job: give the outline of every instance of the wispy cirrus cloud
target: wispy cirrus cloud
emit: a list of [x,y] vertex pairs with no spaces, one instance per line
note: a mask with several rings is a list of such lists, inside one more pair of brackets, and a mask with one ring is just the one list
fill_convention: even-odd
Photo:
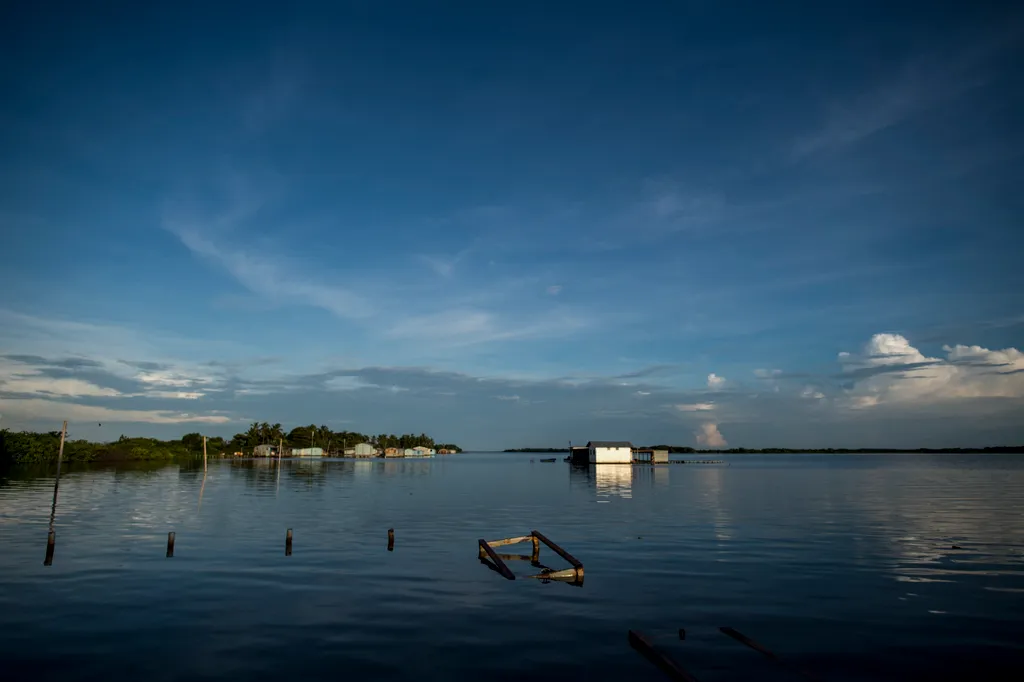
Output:
[[179,238],[182,244],[195,254],[221,265],[241,284],[252,292],[279,302],[299,303],[323,309],[339,317],[349,319],[364,319],[372,316],[374,307],[366,298],[340,285],[314,281],[297,274],[308,270],[302,266],[288,267],[284,258],[278,255],[272,258],[242,250],[222,247],[202,235],[198,228],[173,221],[165,221],[165,227]]
[[793,155],[798,158],[845,148],[966,94],[990,80],[986,65],[994,57],[1019,42],[1024,24],[1018,16],[999,26],[989,28],[985,36],[976,37],[973,43],[916,55],[907,59],[888,79],[857,93],[832,99],[823,123],[819,128],[798,138],[793,145]]
[[673,407],[680,412],[702,412],[713,411],[715,408],[715,404],[710,402],[701,402],[697,403],[685,403],[677,404]]
[[566,311],[555,311],[533,316],[511,315],[502,315],[478,309],[457,309],[407,317],[392,325],[387,334],[390,338],[403,339],[424,339],[450,346],[457,346],[502,341],[567,337],[583,330],[596,323],[593,319]]
[[228,424],[234,421],[247,421],[243,419],[235,419],[223,414],[200,414],[158,410],[120,409],[39,398],[19,399],[0,398],[0,410],[6,416],[19,420],[34,421],[49,420],[55,423],[65,420],[80,422],[96,422],[162,424],[166,425],[195,423],[206,424]]

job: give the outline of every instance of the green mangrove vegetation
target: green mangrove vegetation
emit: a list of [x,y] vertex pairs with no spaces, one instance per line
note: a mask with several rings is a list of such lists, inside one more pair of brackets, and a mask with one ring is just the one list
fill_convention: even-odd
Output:
[[[330,455],[342,455],[345,449],[364,442],[381,449],[390,447],[411,448],[419,446],[459,453],[462,449],[451,443],[439,443],[425,434],[388,434],[368,435],[353,431],[334,431],[325,425],[298,426],[286,432],[280,423],[254,422],[247,431],[235,434],[230,440],[217,435],[206,439],[208,457],[230,456],[236,453],[252,454],[253,448],[262,444],[281,444],[289,448],[321,448]],[[63,460],[68,461],[88,462],[99,461],[151,461],[184,458],[201,458],[203,453],[203,435],[196,432],[187,434],[176,440],[121,436],[117,441],[102,443],[74,438],[70,428],[64,443]],[[0,462],[11,463],[45,462],[58,459],[60,432],[16,432],[4,429],[0,431]]]

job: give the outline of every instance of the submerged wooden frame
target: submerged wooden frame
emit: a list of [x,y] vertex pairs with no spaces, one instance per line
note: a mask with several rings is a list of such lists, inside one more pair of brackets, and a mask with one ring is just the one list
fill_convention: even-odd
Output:
[[[582,563],[558,545],[535,529],[529,535],[490,541],[482,539],[478,541],[478,558],[509,580],[516,580],[515,576],[505,563],[506,560],[526,560],[543,570],[540,574],[528,576],[536,579],[565,581],[581,586],[584,578],[584,567]],[[570,564],[572,568],[556,571],[543,566],[539,562],[540,542],[544,544]],[[531,555],[499,554],[493,548],[523,543],[532,542],[533,550]]]

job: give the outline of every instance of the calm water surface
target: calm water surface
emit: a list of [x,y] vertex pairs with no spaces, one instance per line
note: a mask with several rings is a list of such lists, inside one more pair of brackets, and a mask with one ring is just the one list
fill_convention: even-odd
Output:
[[[716,630],[728,624],[827,680],[1024,679],[1024,456],[738,456],[721,465],[579,469],[539,461],[541,455],[467,454],[422,461],[286,461],[213,461],[206,476],[192,465],[70,469],[61,479],[53,566],[43,567],[53,472],[15,468],[0,479],[0,655],[4,680],[338,680],[666,680],[626,643],[627,629],[645,631],[701,680],[796,679]],[[508,581],[478,562],[476,541],[540,530],[586,564],[583,587],[529,580],[529,563],[509,562],[520,579]],[[566,565],[544,547],[540,561],[556,569]],[[175,556],[165,558],[167,532],[176,531]],[[293,555],[285,557],[285,529],[294,528]],[[387,528],[397,531],[394,551],[387,551]],[[528,544],[503,551],[529,553]]]

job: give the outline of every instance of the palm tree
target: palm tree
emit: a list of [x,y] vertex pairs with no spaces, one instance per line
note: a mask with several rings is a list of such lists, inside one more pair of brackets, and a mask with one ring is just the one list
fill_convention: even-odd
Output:
[[250,426],[245,435],[247,444],[249,447],[253,447],[259,444],[260,438],[260,424],[257,422],[253,422]]

